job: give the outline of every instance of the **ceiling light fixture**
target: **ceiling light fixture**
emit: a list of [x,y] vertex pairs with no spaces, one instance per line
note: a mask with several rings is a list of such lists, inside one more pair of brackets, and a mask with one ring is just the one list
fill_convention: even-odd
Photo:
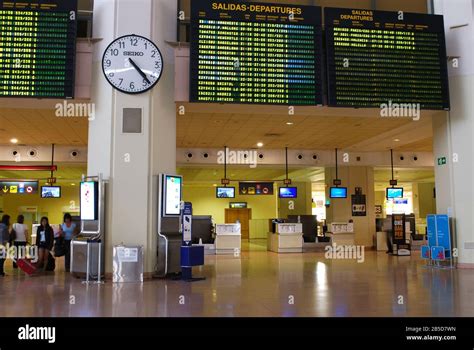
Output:
[[293,125],[295,124],[292,122],[287,122],[286,125],[290,125],[288,126]]
[[394,142],[400,142],[400,139],[394,139]]
[[14,138],[13,137],[10,141],[11,143],[16,144],[18,143],[18,139]]
[[257,147],[261,148],[265,145],[261,142],[259,142],[258,144],[257,142]]

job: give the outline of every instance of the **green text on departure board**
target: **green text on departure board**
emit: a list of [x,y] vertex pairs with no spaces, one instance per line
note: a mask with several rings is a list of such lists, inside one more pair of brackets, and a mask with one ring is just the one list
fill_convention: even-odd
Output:
[[192,1],[191,28],[191,87],[190,98],[192,102],[302,105],[318,105],[322,103],[321,60],[321,11],[320,7],[304,6],[295,6],[279,4],[239,3],[208,1]]
[[385,103],[419,104],[422,109],[449,109],[449,100],[443,16],[395,12],[325,8],[325,22],[327,49],[328,83],[328,97],[330,106],[378,108]]
[[74,98],[74,89],[76,25],[77,0],[62,0],[0,0],[0,97],[68,98]]

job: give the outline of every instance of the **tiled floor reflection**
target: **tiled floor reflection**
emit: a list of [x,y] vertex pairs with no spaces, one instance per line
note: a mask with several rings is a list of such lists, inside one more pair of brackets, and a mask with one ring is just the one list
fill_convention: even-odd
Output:
[[279,255],[267,252],[258,245],[253,249],[244,247],[240,258],[229,256],[206,256],[206,266],[195,271],[195,275],[207,276],[205,281],[193,283],[163,280],[153,280],[140,284],[114,284],[109,281],[103,285],[85,285],[61,271],[45,276],[29,277],[19,272],[11,270],[11,262],[6,262],[8,276],[0,280],[0,316],[230,316],[318,316],[474,316],[474,270],[434,270],[424,267],[424,263],[415,257],[391,257],[383,253],[367,252],[364,263],[359,264],[352,260],[326,260],[323,253],[315,253]]

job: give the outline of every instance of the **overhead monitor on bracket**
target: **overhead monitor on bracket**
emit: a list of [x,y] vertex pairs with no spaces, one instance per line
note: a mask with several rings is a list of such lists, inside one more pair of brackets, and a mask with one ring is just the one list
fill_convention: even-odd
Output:
[[334,199],[343,198],[347,198],[347,187],[331,187],[330,190],[330,198]]
[[390,187],[386,189],[386,198],[389,199],[398,199],[403,198],[404,194],[404,189],[402,188],[394,187]]
[[41,189],[41,198],[61,198],[61,187],[59,186],[42,186]]
[[162,177],[162,216],[165,217],[176,217],[180,215],[180,206],[182,198],[182,186],[183,180],[181,176],[175,175],[171,175],[163,174]]
[[235,187],[217,187],[216,190],[216,198],[235,198]]
[[99,186],[98,182],[92,181],[87,181],[85,182],[81,182],[80,187],[80,214],[81,220],[86,221],[93,221],[98,220]]
[[297,198],[297,187],[280,187],[279,190],[279,198],[282,199],[293,199]]

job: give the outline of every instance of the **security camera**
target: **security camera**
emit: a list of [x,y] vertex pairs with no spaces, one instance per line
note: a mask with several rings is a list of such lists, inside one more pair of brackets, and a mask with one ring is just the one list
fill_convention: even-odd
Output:
[[79,151],[75,150],[72,150],[70,153],[70,157],[73,158],[75,158],[79,156]]

